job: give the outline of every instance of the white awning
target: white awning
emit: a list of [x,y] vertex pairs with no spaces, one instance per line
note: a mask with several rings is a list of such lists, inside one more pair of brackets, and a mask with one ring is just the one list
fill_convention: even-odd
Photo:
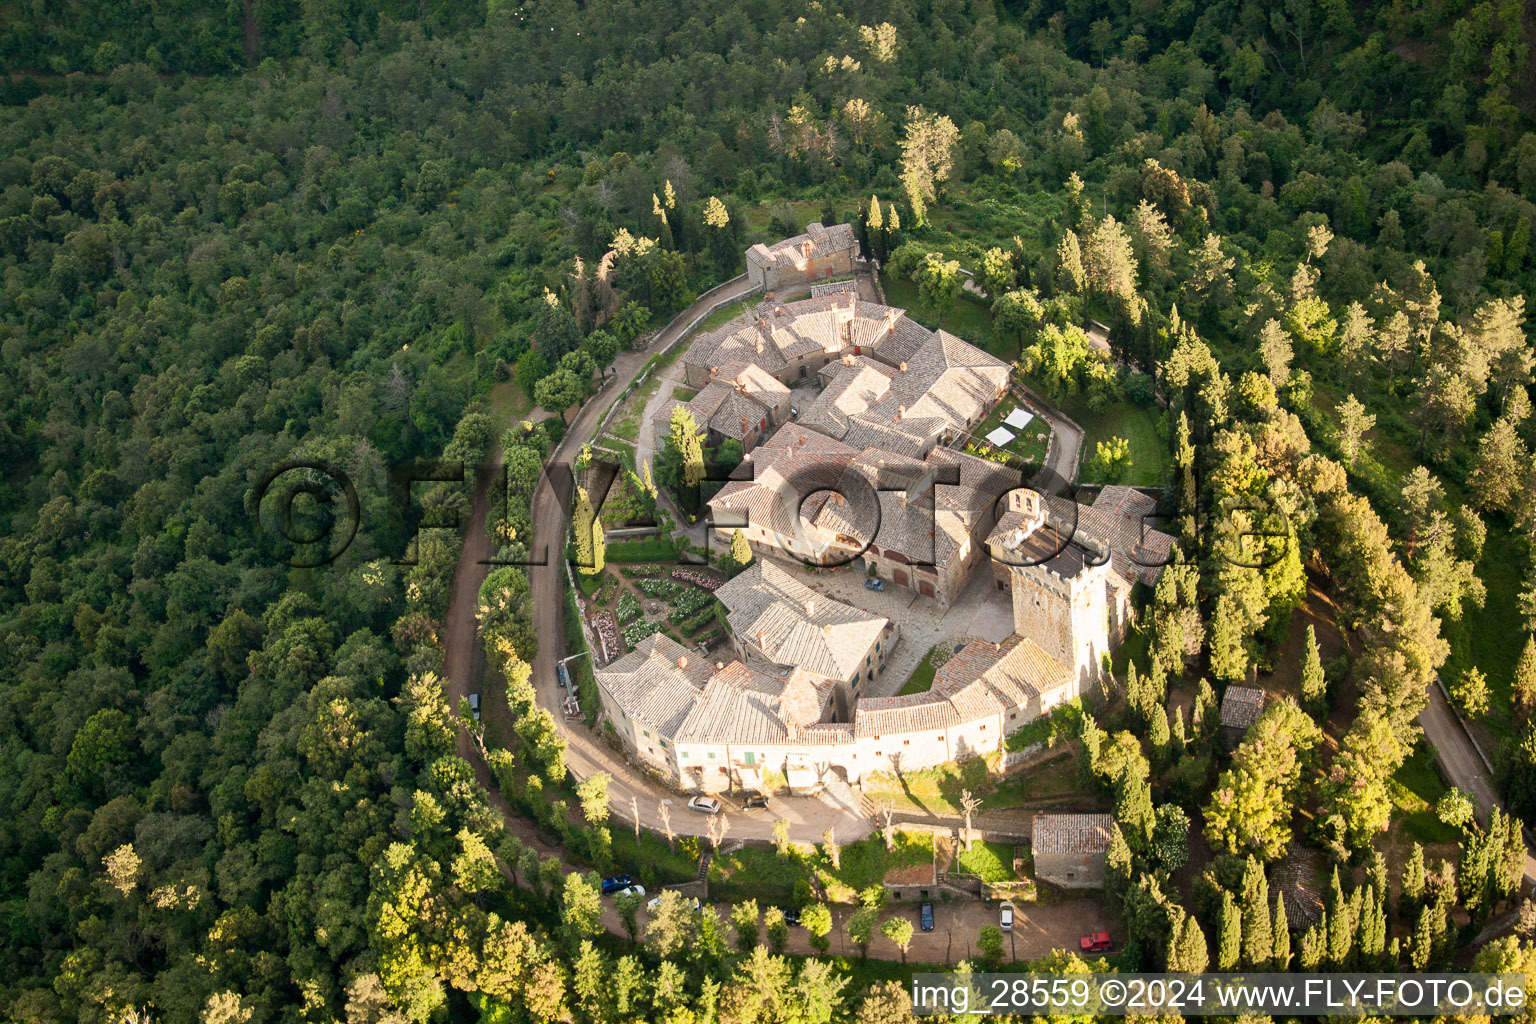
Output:
[[1005,446],[1014,440],[1015,436],[1013,432],[1004,427],[998,426],[986,435],[986,440],[996,446]]
[[1005,417],[1003,422],[1016,430],[1021,430],[1033,420],[1034,414],[1022,408],[1016,408]]

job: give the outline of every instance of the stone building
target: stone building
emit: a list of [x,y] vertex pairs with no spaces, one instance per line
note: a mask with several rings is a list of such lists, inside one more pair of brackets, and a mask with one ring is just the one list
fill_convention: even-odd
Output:
[[889,619],[828,598],[807,587],[773,561],[760,558],[715,592],[725,607],[733,645],[739,657],[751,667],[777,671],[797,667],[842,690],[843,708],[850,706],[862,687],[881,673],[900,635],[899,627]]
[[847,223],[828,226],[813,222],[807,226],[805,233],[784,239],[771,246],[756,243],[746,251],[747,275],[752,284],[765,292],[771,292],[781,288],[851,274],[859,252],[857,240],[852,225]]
[[1114,817],[1108,814],[1052,814],[1038,813],[1033,820],[1031,844],[1035,873],[1038,878],[1066,888],[1096,888],[1103,886],[1106,854],[1111,840]]
[[1267,695],[1262,689],[1230,685],[1226,689],[1221,700],[1219,737],[1224,748],[1230,751],[1241,743],[1249,728],[1258,720],[1266,705]]
[[692,399],[669,401],[651,420],[658,448],[662,446],[671,429],[671,419],[674,409],[680,406],[687,408],[703,433],[703,444],[713,446],[728,438],[740,443],[743,451],[750,451],[761,439],[786,421],[790,412],[790,391],[784,384],[753,363],[736,362],[714,370],[702,389]]
[[1048,653],[1073,669],[1083,684],[1100,678],[1105,657],[1124,639],[1131,621],[1131,590],[1137,581],[1151,583],[1171,554],[1173,537],[1145,527],[1143,518],[1157,507],[1152,499],[1126,488],[1104,488],[1090,506],[1058,498],[1044,498],[1033,490],[1019,488],[1008,492],[1006,510],[988,537],[995,584],[1000,590],[1011,591],[1016,632],[1035,638]]

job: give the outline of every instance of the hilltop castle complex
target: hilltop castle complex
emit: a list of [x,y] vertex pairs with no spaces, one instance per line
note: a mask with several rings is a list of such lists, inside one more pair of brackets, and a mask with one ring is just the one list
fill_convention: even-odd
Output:
[[[687,383],[699,391],[687,404],[708,441],[731,437],[747,452],[744,469],[709,502],[714,527],[727,537],[740,529],[760,558],[717,592],[727,610],[735,657],[730,662],[706,660],[663,635],[652,635],[596,674],[604,708],[624,743],[644,762],[685,788],[757,787],[765,770],[781,773],[792,787],[812,784],[833,768],[855,781],[869,773],[921,768],[1000,750],[1006,735],[1083,693],[1129,626],[1133,585],[1154,582],[1173,539],[1144,525],[1156,501],[1127,487],[1104,487],[1090,506],[1021,488],[1017,471],[949,448],[985,418],[1007,391],[1010,366],[954,336],[917,325],[901,309],[859,300],[851,283],[815,285],[807,300],[772,301],[695,340],[683,358]],[[1015,632],[1000,643],[971,637],[939,668],[929,691],[893,697],[864,697],[868,682],[882,672],[901,633],[890,620],[818,594],[794,578],[792,564],[852,565],[943,607],[958,598],[985,557],[996,587],[1010,594]],[[749,274],[772,266],[809,280],[824,275],[823,250],[852,229],[812,225],[805,236],[748,253]],[[820,386],[797,410],[789,389],[803,381]],[[663,436],[670,423],[670,405],[651,425]]]

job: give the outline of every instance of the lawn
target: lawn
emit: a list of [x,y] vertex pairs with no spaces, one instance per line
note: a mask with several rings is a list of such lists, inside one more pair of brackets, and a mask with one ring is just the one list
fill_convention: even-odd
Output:
[[942,328],[1005,361],[1014,362],[1019,356],[1018,339],[1014,337],[1002,338],[994,328],[989,305],[968,293],[964,294],[942,318],[928,300],[921,296],[916,285],[907,279],[881,273],[881,284],[890,305],[904,309],[912,320],[931,329]]
[[[1117,483],[1138,486],[1159,486],[1170,482],[1170,472],[1167,448],[1157,431],[1157,411],[1128,402],[1118,403],[1103,414],[1092,412],[1081,399],[1063,405],[1063,410],[1084,429],[1085,434],[1080,453],[1081,483]],[[1129,443],[1130,466],[1115,479],[1096,479],[1090,468],[1098,443],[1115,437],[1125,437]]]
[[931,648],[917,666],[898,692],[897,696],[925,692],[931,688],[937,670],[945,659],[946,645],[940,644]]
[[703,319],[695,330],[699,332],[707,332],[715,329],[738,317],[750,314],[756,303],[762,301],[760,296],[754,296],[749,299],[730,303],[711,313]]
[[669,537],[661,535],[627,540],[617,540],[608,542],[605,550],[607,562],[614,563],[667,562],[675,560],[678,552]]
[[1448,788],[1437,771],[1427,745],[1421,740],[1410,756],[1392,777],[1389,783],[1394,810],[1394,816],[1402,825],[1405,831],[1416,840],[1427,843],[1456,842],[1459,837],[1458,830],[1442,822],[1435,813],[1435,804]]
[[1002,882],[1016,880],[1013,868],[1014,847],[1009,844],[986,841],[975,841],[968,852],[962,843],[955,859],[953,870],[979,876],[987,882]]
[[903,772],[900,776],[881,773],[865,777],[864,792],[877,804],[888,800],[899,809],[911,809],[929,813],[960,815],[962,794],[967,788],[980,799],[979,812],[997,812],[1035,805],[1044,800],[1082,794],[1075,757],[1069,747],[1059,756],[1021,772],[1000,778],[992,774],[988,767],[999,755],[948,763],[933,768]]
[[665,839],[645,829],[641,829],[638,841],[631,829],[615,821],[612,831],[612,852],[618,871],[633,875],[644,885],[651,887],[692,881],[696,876],[697,862],[684,851],[682,842],[678,842],[675,849],[669,849]]
[[812,850],[798,845],[783,857],[773,848],[750,846],[713,858],[710,869],[710,896],[728,900],[757,898],[763,902],[788,905],[795,901],[798,882],[808,887],[813,877],[819,878],[833,902],[853,902],[861,889],[880,884],[891,870],[933,863],[932,835],[925,832],[909,832],[898,829],[893,850],[888,851],[879,835],[841,847],[839,866],[835,871],[821,843]]

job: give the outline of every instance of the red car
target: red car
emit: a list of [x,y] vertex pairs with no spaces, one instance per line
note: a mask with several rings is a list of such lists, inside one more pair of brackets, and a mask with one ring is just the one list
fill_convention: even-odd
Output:
[[1097,932],[1081,937],[1080,942],[1081,951],[1085,953],[1099,953],[1111,951],[1114,946],[1108,932]]

